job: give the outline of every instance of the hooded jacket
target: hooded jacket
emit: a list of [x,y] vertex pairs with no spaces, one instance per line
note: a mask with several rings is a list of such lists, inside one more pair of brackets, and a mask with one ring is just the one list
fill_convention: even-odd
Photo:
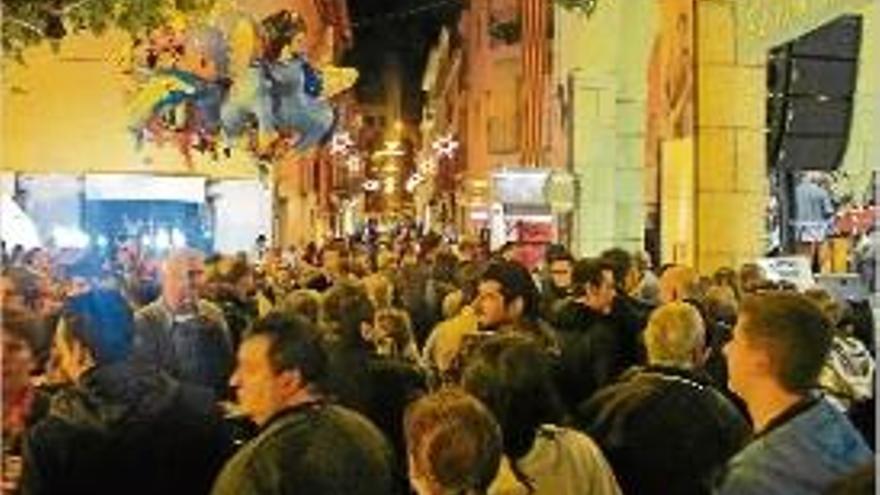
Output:
[[167,375],[144,369],[137,369],[126,363],[98,366],[86,372],[77,384],[61,389],[52,399],[48,416],[31,430],[25,440],[22,494],[104,494],[151,494],[192,494],[207,493],[229,450],[229,446],[218,410],[214,405],[209,391],[179,383]]

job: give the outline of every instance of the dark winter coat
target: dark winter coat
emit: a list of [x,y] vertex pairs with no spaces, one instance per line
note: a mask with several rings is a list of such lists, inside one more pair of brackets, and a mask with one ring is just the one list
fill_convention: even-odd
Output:
[[294,407],[278,414],[267,422],[259,435],[243,447],[224,467],[214,486],[212,495],[251,495],[290,494],[340,495],[386,495],[392,492],[392,456],[390,447],[382,435],[366,418],[351,410],[322,402],[314,402]]
[[713,483],[721,474],[724,465],[748,440],[750,429],[744,417],[725,397],[712,386],[707,376],[676,368],[653,366],[631,369],[621,376],[619,381],[601,390],[578,408],[576,424],[597,442],[614,470],[623,492],[642,495],[661,494],[709,494]]
[[25,440],[22,494],[203,494],[209,491],[213,480],[230,450],[220,414],[208,392],[203,389],[182,384],[164,374],[135,368],[128,364],[98,366],[85,373],[77,385],[64,388],[52,397],[49,414],[30,431]]

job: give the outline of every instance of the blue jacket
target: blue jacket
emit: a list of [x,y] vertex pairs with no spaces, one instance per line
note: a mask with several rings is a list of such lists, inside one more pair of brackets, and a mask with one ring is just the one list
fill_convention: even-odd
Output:
[[722,494],[747,495],[751,494],[774,495],[821,494],[836,480],[872,460],[872,453],[860,435],[847,418],[825,399],[813,399],[784,414],[784,419],[774,421],[775,425],[771,426],[759,435],[730,461],[727,473],[717,493]]

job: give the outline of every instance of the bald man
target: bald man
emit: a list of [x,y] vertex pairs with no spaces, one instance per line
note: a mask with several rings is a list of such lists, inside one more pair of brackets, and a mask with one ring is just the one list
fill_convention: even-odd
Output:
[[200,252],[188,248],[170,252],[162,266],[161,294],[157,300],[136,312],[135,359],[165,371],[179,380],[212,389],[219,397],[226,397],[228,379],[234,363],[234,355],[227,325],[221,310],[211,303],[200,298],[204,275],[204,259]]

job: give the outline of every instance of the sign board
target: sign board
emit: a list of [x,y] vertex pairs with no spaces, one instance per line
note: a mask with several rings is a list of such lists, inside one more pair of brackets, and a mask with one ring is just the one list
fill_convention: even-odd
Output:
[[815,281],[812,271],[810,261],[807,257],[799,256],[762,258],[756,260],[757,264],[763,268],[768,279],[775,282],[782,281],[786,281],[792,283],[801,291],[809,288],[815,286]]
[[494,200],[507,205],[538,205],[545,204],[545,198],[544,189],[549,173],[548,169],[520,167],[521,168],[505,168],[493,174]]

